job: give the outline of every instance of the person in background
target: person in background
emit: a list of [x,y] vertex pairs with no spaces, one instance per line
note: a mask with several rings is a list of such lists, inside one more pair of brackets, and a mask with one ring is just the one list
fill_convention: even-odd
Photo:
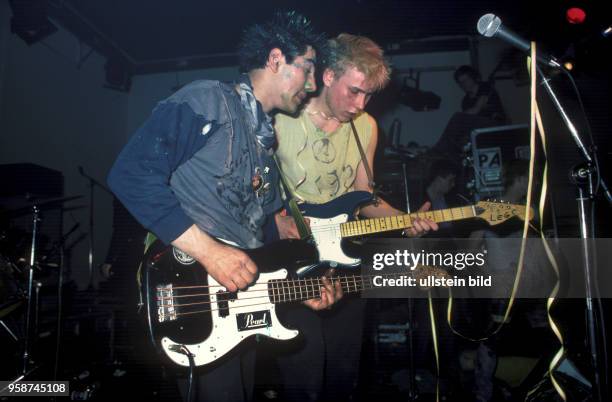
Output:
[[507,121],[506,115],[498,93],[490,83],[482,81],[480,74],[477,70],[469,66],[465,65],[460,67],[455,71],[454,76],[455,81],[465,93],[461,103],[461,110],[465,113],[482,117],[487,118],[499,124],[505,124]]

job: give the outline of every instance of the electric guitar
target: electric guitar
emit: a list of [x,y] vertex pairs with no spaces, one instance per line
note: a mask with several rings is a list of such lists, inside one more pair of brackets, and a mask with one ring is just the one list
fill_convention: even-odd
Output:
[[[275,306],[281,303],[296,302],[320,297],[320,290],[323,285],[320,277],[299,278],[291,274],[299,264],[313,264],[319,259],[314,246],[300,240],[285,240],[252,250],[244,250],[258,267],[259,275],[256,282],[243,291],[229,292],[207,273],[197,261],[173,246],[166,246],[158,240],[147,249],[141,270],[140,288],[149,337],[154,346],[170,361],[181,366],[199,366],[211,364],[224,356],[246,339],[255,335],[261,335],[280,340],[287,340],[297,337],[298,331],[284,327],[276,315]],[[374,287],[372,279],[374,275],[362,276],[355,275],[331,278],[340,281],[344,293],[351,293]],[[430,267],[416,269],[411,275],[446,275],[445,271]]]
[[[327,203],[321,204],[298,204],[305,218],[309,218],[312,237],[319,252],[320,262],[329,264],[333,267],[340,265],[356,267],[362,262],[359,258],[353,258],[345,254],[342,247],[342,240],[352,237],[389,231],[404,229],[412,227],[412,220],[417,217],[429,219],[437,223],[474,218],[480,218],[492,225],[497,225],[515,216],[525,221],[527,215],[526,206],[493,201],[481,201],[474,205],[423,212],[419,212],[396,216],[355,220],[355,212],[360,206],[374,201],[372,194],[364,191],[354,191],[345,194]],[[530,221],[533,217],[534,213],[531,207],[528,214]],[[303,267],[299,274],[303,274],[312,267]]]

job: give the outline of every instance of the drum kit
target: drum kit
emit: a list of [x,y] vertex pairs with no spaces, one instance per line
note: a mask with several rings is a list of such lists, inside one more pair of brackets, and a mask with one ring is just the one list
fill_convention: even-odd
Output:
[[[45,237],[39,233],[44,211],[63,209],[63,204],[83,197],[77,196],[54,198],[35,198],[29,195],[8,200],[0,199],[0,333],[4,332],[20,348],[21,368],[21,379],[35,368],[31,356],[32,343],[37,335],[38,295],[41,284],[37,279],[51,269],[61,267],[61,265],[50,263],[48,257],[63,246],[57,242],[49,248],[45,241]],[[16,219],[28,219],[31,224],[29,230],[23,230],[12,224]],[[41,240],[44,247],[40,248]],[[58,242],[60,243],[64,240],[66,236]]]

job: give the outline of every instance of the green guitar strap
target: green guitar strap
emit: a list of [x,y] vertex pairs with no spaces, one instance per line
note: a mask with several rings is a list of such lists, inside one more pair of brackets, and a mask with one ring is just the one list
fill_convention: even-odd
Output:
[[283,173],[278,162],[276,155],[275,154],[274,159],[279,172],[280,179],[286,195],[288,202],[289,211],[294,220],[296,224],[297,229],[301,239],[310,241],[312,238],[312,234],[308,225],[307,225],[294,197],[287,183]]
[[[154,243],[157,238],[153,233],[149,232],[148,231],[143,242],[144,246],[143,256],[145,255],[148,250],[150,246]],[[143,262],[141,261],[138,267],[137,274],[137,278],[136,276],[138,286],[140,287],[141,283],[141,279],[142,267]]]

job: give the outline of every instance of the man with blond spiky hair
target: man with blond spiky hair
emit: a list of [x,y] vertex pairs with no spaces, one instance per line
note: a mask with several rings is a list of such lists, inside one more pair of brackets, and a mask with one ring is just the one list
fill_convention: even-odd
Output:
[[[357,190],[372,191],[367,174],[351,130],[351,120],[354,124],[371,170],[378,139],[378,129],[375,119],[363,110],[374,93],[384,88],[389,81],[391,70],[381,48],[369,38],[344,33],[329,42],[322,78],[323,87],[318,95],[310,99],[298,116],[277,115],[275,127],[279,145],[277,151],[281,169],[287,178],[290,190],[297,199],[318,204],[330,201],[348,192]],[[361,209],[361,215],[369,217],[391,216],[404,214],[379,198],[377,203]],[[434,228],[436,223],[417,219],[413,234]]]
[[[344,33],[329,41],[322,77],[322,89],[318,95],[310,99],[298,116],[276,115],[275,127],[278,143],[277,156],[289,190],[297,200],[317,204],[325,203],[351,191],[373,191],[351,127],[352,122],[365,153],[368,166],[372,169],[378,134],[377,123],[364,109],[374,93],[384,88],[389,81],[391,70],[382,49],[369,38]],[[312,401],[324,399],[339,401],[348,400],[358,377],[364,304],[359,298],[348,301],[345,297],[335,310],[316,313],[297,307],[285,313],[285,319],[303,333],[303,343],[279,358],[286,400]],[[394,216],[405,214],[378,197],[378,202],[361,208],[360,215],[368,217]],[[439,228],[433,221],[415,218],[412,228],[405,233],[414,236]],[[294,232],[284,233],[285,237],[299,237],[294,227],[284,226]],[[430,208],[427,203],[422,209]],[[277,215],[277,223],[281,218]]]

